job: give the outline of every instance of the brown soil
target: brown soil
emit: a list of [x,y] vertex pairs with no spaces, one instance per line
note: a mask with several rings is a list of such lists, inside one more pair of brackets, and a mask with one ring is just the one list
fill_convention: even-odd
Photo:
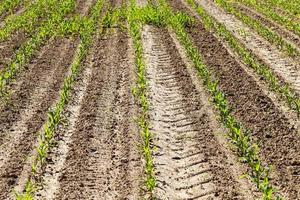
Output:
[[[150,27],[146,27],[143,36],[145,53],[145,57],[147,65],[147,74],[149,81],[150,119],[151,131],[154,136],[153,143],[155,151],[154,155],[154,161],[157,181],[158,185],[155,191],[155,196],[160,199],[254,199],[253,195],[245,195],[241,190],[242,187],[238,180],[239,179],[233,172],[233,168],[237,168],[236,162],[229,162],[231,155],[225,153],[222,146],[218,141],[215,135],[220,131],[213,124],[214,116],[210,116],[208,108],[203,101],[203,91],[197,90],[175,45],[166,30],[161,30]],[[251,191],[251,187],[245,186],[247,191]],[[239,169],[240,174],[243,170]]]
[[79,115],[76,121],[67,157],[59,179],[60,187],[56,199],[139,199],[139,192],[141,177],[141,160],[138,147],[138,133],[135,127],[133,119],[134,113],[134,105],[133,98],[131,94],[132,76],[132,64],[128,59],[129,48],[128,37],[124,34],[119,32],[115,35],[110,35],[108,39],[99,39],[94,43],[93,58],[89,66],[92,70],[84,96],[81,103]]
[[88,15],[90,11],[90,10],[92,7],[96,2],[96,0],[77,0],[76,6],[75,13],[78,13],[82,15]]
[[60,87],[65,74],[72,59],[76,42],[64,39],[57,39],[44,48],[39,56],[30,63],[27,67],[26,73],[22,73],[18,79],[16,85],[12,86],[13,92],[9,104],[2,105],[0,115],[0,133],[1,137],[0,144],[0,157],[1,161],[0,170],[0,188],[1,192],[0,197],[2,199],[6,198],[14,187],[26,161],[26,157],[31,151],[36,142],[37,133],[43,124],[46,118],[45,114],[57,98]]
[[[300,158],[299,152],[300,148],[300,139],[295,130],[287,121],[287,120],[268,97],[263,94],[253,78],[249,76],[212,33],[206,31],[201,23],[197,22],[195,26],[187,30],[188,31],[194,43],[201,54],[206,65],[212,70],[214,75],[219,81],[220,89],[225,93],[230,105],[233,109],[232,114],[247,127],[252,130],[252,138],[260,145],[260,153],[265,162],[271,163],[274,167],[273,182],[283,193],[288,194],[288,198],[292,199],[296,199],[300,197],[299,191],[300,185],[300,166],[297,162]],[[179,0],[172,1],[172,5],[178,9],[186,10]]]

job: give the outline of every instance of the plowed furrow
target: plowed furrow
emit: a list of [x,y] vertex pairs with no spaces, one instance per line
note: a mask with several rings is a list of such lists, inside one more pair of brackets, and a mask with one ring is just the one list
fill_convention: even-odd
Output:
[[[259,58],[265,63],[279,76],[295,90],[300,94],[300,72],[299,67],[296,62],[288,57],[282,52],[280,52],[277,48],[273,46],[262,38],[252,30],[241,22],[231,15],[226,13],[215,5],[215,3],[207,0],[196,0],[206,11],[210,15],[215,18],[218,22],[223,23],[227,29],[231,31],[235,37],[239,39],[242,44],[249,49]],[[248,33],[243,35],[243,32]]]
[[[201,95],[195,87],[187,70],[172,40],[165,30],[161,31],[152,27],[147,26],[143,32],[143,42],[147,67],[147,75],[149,82],[150,116],[151,131],[154,135],[153,143],[154,147],[154,160],[157,182],[157,187],[154,192],[157,199],[170,199],[174,200],[185,199],[245,199],[236,186],[237,182],[233,175],[229,170],[226,159],[226,154],[221,150],[221,146],[214,136],[215,131],[211,124],[211,119],[207,112],[207,108],[201,100]],[[169,81],[165,82],[161,81],[167,77]],[[180,105],[180,112],[178,113],[177,105]]]
[[73,128],[69,129],[72,133],[72,137],[69,145],[66,160],[58,178],[59,183],[58,192],[55,199],[139,199],[139,178],[141,170],[141,165],[137,145],[137,132],[134,127],[134,123],[132,119],[134,111],[130,88],[133,83],[131,67],[128,57],[129,45],[127,35],[120,33],[104,40],[99,40],[94,44],[93,57],[90,68],[92,70],[84,96],[80,104],[80,110]]

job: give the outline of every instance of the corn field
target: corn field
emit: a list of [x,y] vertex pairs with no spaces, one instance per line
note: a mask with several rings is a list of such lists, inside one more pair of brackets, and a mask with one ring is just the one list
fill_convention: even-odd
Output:
[[55,199],[72,200],[113,200],[120,199],[137,200],[238,199],[249,200],[260,199],[267,200],[300,199],[300,10],[300,2],[295,0],[73,0],[0,0],[0,199],[33,200]]

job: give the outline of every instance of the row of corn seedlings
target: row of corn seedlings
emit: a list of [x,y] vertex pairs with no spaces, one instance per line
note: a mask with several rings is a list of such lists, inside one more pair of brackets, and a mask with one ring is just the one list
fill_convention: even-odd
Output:
[[[199,77],[203,79],[203,83],[212,97],[213,102],[215,107],[219,112],[220,119],[223,124],[229,131],[228,135],[232,142],[236,147],[237,152],[241,158],[241,161],[247,163],[251,170],[249,175],[248,175],[262,193],[263,195],[263,199],[267,200],[274,199],[274,188],[269,181],[270,166],[264,164],[259,157],[258,153],[258,149],[257,145],[252,142],[250,135],[250,131],[245,131],[241,123],[237,122],[237,120],[231,115],[229,107],[225,96],[223,92],[218,89],[218,85],[217,81],[214,81],[213,76],[209,71],[207,67],[203,63],[201,57],[198,51],[194,46],[180,20],[185,20],[185,18],[177,17],[170,9],[164,0],[160,0],[160,6],[162,11],[168,15],[167,19],[170,27],[176,33],[177,37],[181,44],[185,49],[188,56],[191,60],[195,68],[197,69]],[[278,196],[275,198],[280,199],[280,197]]]
[[3,2],[0,2],[0,16],[7,12],[12,12],[15,8],[23,3],[25,3],[23,2],[27,0],[3,0]]
[[[292,31],[296,34],[300,36],[300,26],[299,21],[297,22],[292,19],[288,18],[285,16],[279,14],[264,4],[259,2],[260,1],[246,0],[236,0],[243,3],[246,5],[255,9],[266,16],[268,18],[284,26],[288,29]],[[293,2],[295,3],[289,6],[290,9],[291,7],[300,9],[299,2],[297,3]],[[299,13],[300,11],[298,10],[297,12]]]
[[133,43],[135,52],[135,61],[137,72],[137,79],[136,88],[133,89],[133,93],[136,98],[138,103],[141,108],[141,112],[138,118],[138,122],[141,136],[143,140],[142,146],[143,148],[143,153],[145,161],[145,176],[146,174],[145,183],[146,189],[150,199],[154,199],[153,195],[153,191],[156,186],[155,172],[152,155],[153,149],[152,151],[151,144],[152,136],[149,130],[149,113],[148,115],[149,107],[149,103],[147,99],[147,81],[145,71],[146,66],[143,60],[143,50],[141,38],[141,30],[144,24],[149,24],[159,26],[166,26],[167,20],[165,13],[164,13],[156,7],[149,4],[147,6],[140,8],[136,7],[135,0],[131,0],[130,7],[127,12],[127,19],[129,24],[129,28],[130,34],[133,39]]
[[58,101],[52,109],[48,113],[48,118],[42,130],[39,134],[39,142],[34,159],[32,167],[32,172],[27,182],[23,193],[19,194],[16,194],[16,199],[21,200],[29,200],[34,199],[36,186],[37,186],[38,182],[36,178],[38,171],[42,169],[45,164],[45,160],[47,156],[47,153],[51,147],[51,142],[53,142],[53,138],[58,125],[61,121],[63,111],[70,98],[70,91],[75,81],[79,71],[82,62],[85,58],[88,52],[89,48],[92,43],[94,35],[99,25],[100,20],[100,16],[103,5],[103,0],[98,0],[92,9],[90,18],[80,21],[84,24],[77,25],[82,28],[76,29],[80,31],[80,35],[81,40],[76,53],[73,61],[70,67],[71,69],[71,74],[65,77],[63,86],[60,92],[60,96]]
[[127,18],[129,26],[129,30],[130,34],[133,39],[133,43],[135,54],[135,63],[137,71],[137,79],[136,88],[133,89],[133,93],[136,98],[141,109],[140,116],[139,114],[138,120],[139,128],[142,139],[143,139],[142,144],[143,153],[145,161],[145,175],[146,173],[145,183],[147,191],[150,195],[152,200],[152,192],[156,186],[156,182],[154,174],[154,167],[152,155],[151,142],[152,136],[149,130],[148,113],[149,107],[149,103],[147,99],[147,84],[145,68],[145,64],[143,60],[143,50],[141,38],[141,30],[142,26],[141,15],[140,10],[137,8],[135,0],[130,0],[130,6],[127,12]]
[[264,26],[260,22],[253,19],[232,6],[232,4],[226,0],[215,0],[215,2],[229,13],[232,14],[253,29],[260,35],[268,41],[273,44],[277,46],[277,48],[287,54],[288,56],[293,57],[298,57],[300,56],[300,52],[291,44],[285,40],[279,35],[269,28]]
[[4,41],[6,39],[11,36],[11,34],[15,31],[23,30],[24,31],[28,34],[32,33],[35,29],[37,25],[40,21],[46,21],[53,11],[58,8],[59,5],[62,4],[62,1],[56,0],[39,0],[34,3],[30,4],[26,9],[21,15],[13,15],[9,17],[5,20],[5,25],[4,27],[0,29],[0,41]]
[[298,117],[300,117],[300,98],[293,89],[291,89],[289,85],[281,82],[270,68],[259,62],[257,58],[238,41],[229,30],[227,30],[225,26],[221,23],[217,23],[213,18],[206,13],[204,9],[199,6],[197,6],[193,0],[186,0],[201,17],[202,22],[207,30],[213,31],[226,42],[241,59],[246,65],[254,70],[265,82],[268,85],[269,89],[273,91],[282,97],[289,107],[292,110],[297,113]]
[[22,67],[23,67],[26,62],[28,62],[35,52],[42,45],[50,38],[55,36],[59,32],[58,27],[61,27],[61,24],[64,24],[65,15],[74,11],[75,5],[75,0],[65,0],[58,3],[52,9],[51,14],[48,20],[44,22],[42,26],[38,28],[37,32],[26,42],[18,49],[15,56],[11,62],[5,66],[5,68],[0,74],[0,97],[6,96],[7,92],[5,87]]
[[265,3],[264,5],[268,6],[271,8],[278,8],[285,13],[284,14],[284,15],[291,19],[297,18],[300,19],[300,5],[298,0],[266,0],[263,2],[260,3]]

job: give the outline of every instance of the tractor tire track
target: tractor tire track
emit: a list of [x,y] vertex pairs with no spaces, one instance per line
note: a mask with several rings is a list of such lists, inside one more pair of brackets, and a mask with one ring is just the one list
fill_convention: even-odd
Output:
[[[246,195],[240,190],[238,179],[233,172],[232,168],[238,168],[235,162],[231,163],[228,157],[232,156],[225,153],[222,146],[214,134],[218,131],[211,120],[213,117],[209,116],[206,104],[202,101],[203,97],[193,84],[189,73],[184,64],[176,47],[171,38],[166,31],[146,26],[142,36],[147,67],[147,75],[149,83],[150,119],[151,132],[154,134],[153,143],[155,151],[153,156],[155,167],[157,183],[157,187],[154,192],[157,199],[168,199],[172,200],[187,199],[253,199],[253,195]],[[246,187],[250,192],[251,189]]]
[[[297,65],[298,61],[292,59],[287,56],[257,34],[253,30],[246,26],[240,21],[233,16],[220,9],[214,2],[206,0],[196,0],[197,3],[206,10],[206,12],[214,18],[220,23],[223,23],[230,32],[247,48],[253,52],[253,54],[268,66],[285,82],[291,85],[292,88],[300,95],[300,72],[298,64]],[[246,32],[248,34],[243,34],[241,32]]]
[[55,199],[103,199],[107,200],[112,199],[139,199],[142,170],[141,158],[138,147],[139,137],[136,125],[132,118],[135,114],[134,102],[131,93],[131,84],[134,84],[133,79],[133,64],[129,59],[128,54],[129,49],[128,36],[119,32],[115,35],[111,35],[106,39],[99,39],[95,42],[94,46],[92,63],[90,67],[92,71],[84,96],[82,100],[79,113],[76,119],[76,123],[69,129],[72,133],[71,141],[68,145],[68,151],[65,162],[58,179],[59,183],[59,189]]
[[[194,44],[198,49],[205,63],[219,82],[219,87],[225,94],[230,107],[233,108],[232,114],[236,118],[252,131],[252,137],[260,148],[260,155],[264,162],[271,163],[274,168],[271,178],[271,183],[275,185],[278,190],[288,199],[295,199],[299,198],[300,179],[299,178],[300,166],[296,160],[300,160],[300,155],[295,152],[300,152],[300,139],[294,126],[290,124],[288,120],[272,101],[262,90],[256,82],[230,54],[222,44],[212,33],[207,31],[199,21],[194,26],[188,29],[189,34]],[[180,0],[176,0],[171,2],[173,7],[184,10],[184,7]]]

